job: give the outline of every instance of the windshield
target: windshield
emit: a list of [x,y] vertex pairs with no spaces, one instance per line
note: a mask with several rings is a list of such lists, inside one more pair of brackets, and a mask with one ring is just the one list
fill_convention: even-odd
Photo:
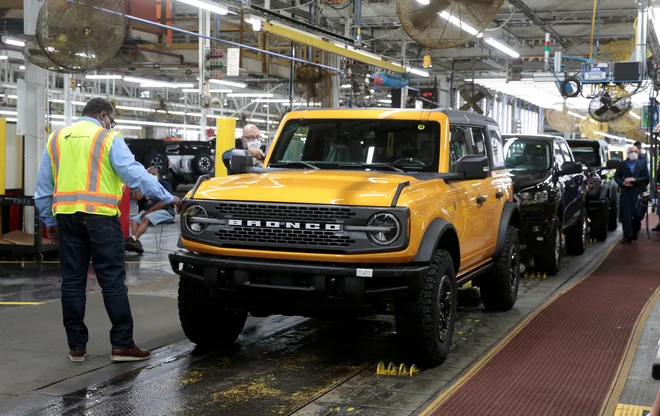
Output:
[[505,166],[514,173],[517,171],[546,171],[550,168],[551,162],[551,148],[548,142],[539,140],[515,138],[512,138],[507,140],[504,146],[505,160]]
[[591,147],[570,147],[576,161],[582,163],[586,165],[594,166],[599,164],[598,155],[595,149]]
[[426,121],[373,119],[311,119],[309,120],[291,120],[286,123],[272,153],[268,166],[275,167],[285,165],[294,168],[304,168],[312,165],[322,169],[344,169],[351,168],[390,171],[437,172],[439,163],[439,123]]

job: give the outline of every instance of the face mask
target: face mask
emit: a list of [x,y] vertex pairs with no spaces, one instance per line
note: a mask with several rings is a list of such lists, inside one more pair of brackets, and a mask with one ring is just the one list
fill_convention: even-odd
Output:
[[629,157],[631,161],[635,161],[638,160],[638,154],[634,153],[630,153],[629,156]]
[[261,148],[262,142],[261,144],[261,140],[252,140],[247,142],[247,148]]

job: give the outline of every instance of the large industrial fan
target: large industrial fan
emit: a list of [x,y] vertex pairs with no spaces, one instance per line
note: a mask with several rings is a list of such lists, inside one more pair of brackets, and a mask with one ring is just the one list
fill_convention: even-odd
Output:
[[464,111],[471,111],[481,115],[488,115],[492,107],[492,96],[486,88],[478,84],[467,82],[460,86],[458,89],[460,97],[466,102],[458,109]]
[[640,123],[641,115],[641,109],[635,105],[625,115],[614,120],[609,123],[609,127],[613,130],[617,132],[625,133],[635,129],[639,127]]
[[317,66],[308,64],[303,64],[296,69],[294,81],[295,94],[301,97],[308,103],[320,103],[321,100],[329,96],[332,90],[332,85],[331,78],[327,71]]
[[551,128],[558,132],[565,133],[573,132],[577,129],[578,123],[578,113],[573,109],[569,107],[565,104],[555,106],[554,108],[549,108],[545,110],[545,119]]
[[590,103],[589,108],[589,115],[595,120],[603,122],[610,122],[624,116],[631,109],[632,103],[630,96],[622,88],[614,87],[612,88],[607,88],[600,97],[593,98]]
[[450,48],[466,44],[485,29],[492,21],[505,0],[397,0],[397,13],[402,26],[408,35],[419,44],[431,48]]
[[579,129],[583,137],[591,139],[603,139],[603,134],[601,133],[606,133],[609,128],[607,122],[600,122],[595,120],[589,116],[588,116],[580,121]]
[[126,30],[123,1],[119,0],[46,0],[40,9],[37,22],[37,40],[41,49],[45,54],[55,65],[68,70],[81,72],[98,67],[102,64],[116,55],[123,43]]
[[66,69],[52,61],[45,52],[39,45],[36,39],[27,39],[22,52],[26,60],[35,65],[53,72],[66,73],[79,73],[80,71]]

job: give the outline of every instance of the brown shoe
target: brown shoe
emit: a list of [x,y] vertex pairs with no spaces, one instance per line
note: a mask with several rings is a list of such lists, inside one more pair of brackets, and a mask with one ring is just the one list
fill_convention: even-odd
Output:
[[69,355],[70,360],[73,362],[84,362],[86,358],[86,350],[84,349],[73,349],[75,350],[70,350]]
[[133,348],[115,349],[112,350],[111,361],[116,362],[123,362],[140,361],[149,359],[151,354],[150,351],[141,349],[137,346],[131,347]]

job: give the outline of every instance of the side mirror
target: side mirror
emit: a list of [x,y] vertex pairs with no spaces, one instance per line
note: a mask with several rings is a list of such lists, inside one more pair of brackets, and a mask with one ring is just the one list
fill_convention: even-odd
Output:
[[616,159],[611,159],[606,162],[606,168],[609,169],[617,169],[619,166],[621,162],[620,160]]
[[237,173],[244,173],[247,168],[253,167],[254,163],[252,155],[246,150],[242,149],[233,149],[231,153],[230,160],[230,168],[232,172]]
[[455,171],[465,180],[472,180],[485,179],[490,176],[490,170],[489,161],[486,156],[463,156],[456,161]]
[[561,166],[561,170],[559,171],[559,175],[565,175],[578,174],[583,172],[582,164],[581,164],[577,162],[566,162]]

